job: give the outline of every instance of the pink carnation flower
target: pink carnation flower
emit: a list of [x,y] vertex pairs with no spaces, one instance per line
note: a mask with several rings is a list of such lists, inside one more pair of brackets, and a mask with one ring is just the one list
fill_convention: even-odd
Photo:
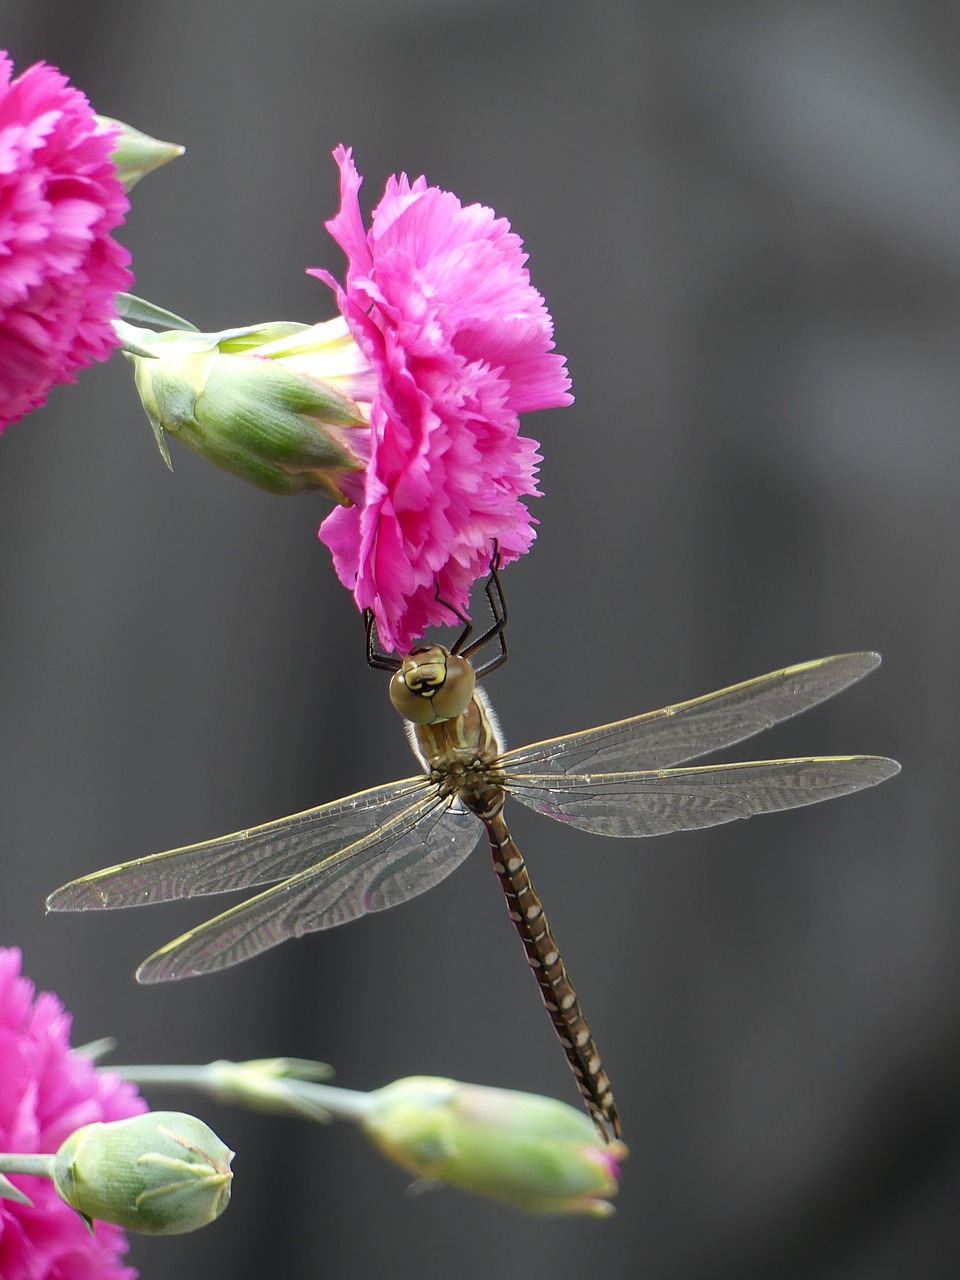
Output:
[[[34,994],[33,984],[21,976],[21,952],[0,947],[0,1150],[9,1153],[53,1153],[77,1127],[96,1121],[110,1121],[138,1114],[148,1109],[133,1087],[116,1075],[97,1071],[90,1059],[71,1052],[69,1038],[71,1019],[53,993]],[[10,1180],[34,1201],[32,1208],[9,1199],[0,1199],[0,1275],[6,1280],[132,1280],[138,1273],[120,1262],[128,1247],[122,1229],[99,1221],[92,1236],[79,1216],[58,1198],[49,1179],[13,1174]]]
[[122,222],[129,205],[110,156],[115,131],[99,132],[89,101],[55,69],[39,62],[12,81],[12,62],[0,51],[0,430],[44,402],[53,384],[74,381],[78,368],[106,358],[117,343],[112,327],[116,294],[132,284],[128,252],[111,238],[109,232]]
[[332,552],[338,577],[353,592],[359,609],[372,608],[383,647],[407,651],[429,625],[455,621],[439,598],[464,610],[472,583],[488,572],[495,539],[504,565],[528,550],[535,536],[532,518],[520,498],[536,494],[537,442],[519,435],[518,413],[572,403],[564,358],[552,352],[553,323],[540,294],[531,285],[520,238],[486,206],[463,207],[455,195],[427,185],[425,178],[391,177],[366,232],[358,205],[359,178],[350,151],[341,146],[333,153],[341,172],[341,208],[327,228],[349,258],[344,289],[322,269],[310,272],[334,288],[340,310],[376,378],[370,401],[370,462],[343,486],[356,505],[335,510],[322,524],[319,535]]

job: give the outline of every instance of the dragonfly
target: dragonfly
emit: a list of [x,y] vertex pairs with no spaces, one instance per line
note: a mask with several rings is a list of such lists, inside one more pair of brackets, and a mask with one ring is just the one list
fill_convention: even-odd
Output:
[[[271,885],[158,949],[136,970],[139,982],[151,983],[210,973],[241,963],[287,940],[405,903],[448,877],[486,835],[496,873],[540,991],[591,1117],[604,1141],[621,1133],[620,1119],[607,1074],[541,903],[503,814],[507,796],[561,823],[599,835],[634,838],[691,830],[828,800],[880,783],[900,771],[896,760],[866,755],[810,757],[688,766],[687,762],[734,744],[829,699],[873,670],[881,659],[873,652],[841,654],[781,669],[692,700],[587,730],[507,750],[491,702],[476,681],[505,660],[503,593],[487,584],[487,594],[499,611],[493,629],[471,645],[420,644],[402,658],[373,653],[368,624],[368,659],[391,669],[390,698],[402,717],[421,772],[260,826],[96,871],[64,885],[47,899],[51,912],[122,908]],[[470,658],[493,633],[500,636],[500,653],[476,668]]]

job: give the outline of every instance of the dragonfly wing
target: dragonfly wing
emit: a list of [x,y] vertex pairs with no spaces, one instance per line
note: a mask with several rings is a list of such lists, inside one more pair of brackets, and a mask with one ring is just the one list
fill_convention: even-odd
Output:
[[792,759],[598,775],[534,775],[506,778],[505,789],[523,804],[563,823],[598,834],[616,837],[643,837],[708,827],[751,816],[820,802],[876,785],[900,771],[897,762],[882,757],[852,756]]
[[217,893],[286,880],[353,842],[407,809],[420,792],[434,789],[424,776],[392,782],[282,819],[205,842],[144,857],[100,870],[64,885],[47,898],[47,910],[60,911],[119,908]]
[[339,925],[368,913],[389,908],[422,893],[450,874],[470,854],[484,830],[475,815],[433,796],[409,806],[389,824],[303,872],[263,892],[182,935],[149,957],[136,973],[139,981],[147,983],[198,975],[236,965],[291,938]]
[[543,741],[505,753],[501,761],[503,769],[513,774],[538,772],[547,767],[552,772],[579,774],[669,767],[734,744],[823,702],[865,676],[881,662],[878,654],[866,652],[832,656],[779,670],[701,697],[572,735]]

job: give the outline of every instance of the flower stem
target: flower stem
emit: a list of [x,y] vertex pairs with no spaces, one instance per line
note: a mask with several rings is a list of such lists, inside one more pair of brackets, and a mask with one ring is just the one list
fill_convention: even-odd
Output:
[[145,1064],[138,1065],[111,1067],[107,1069],[117,1072],[130,1082],[140,1086],[165,1085],[195,1088],[200,1091],[208,1090],[211,1086],[209,1065],[185,1065]]
[[236,1063],[221,1061],[200,1065],[143,1064],[110,1068],[132,1083],[142,1086],[157,1086],[193,1089],[225,1102],[274,1113],[287,1114],[322,1122],[335,1118],[358,1123],[367,1115],[372,1104],[370,1094],[328,1085],[298,1073],[297,1069],[283,1066],[286,1060],[267,1060],[263,1062]]
[[0,1153],[0,1174],[24,1174],[38,1176],[53,1177],[54,1154],[34,1153]]

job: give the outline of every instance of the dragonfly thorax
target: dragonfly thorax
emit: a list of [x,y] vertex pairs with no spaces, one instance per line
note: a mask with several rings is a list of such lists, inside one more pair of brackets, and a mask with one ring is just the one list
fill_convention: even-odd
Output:
[[459,716],[467,707],[473,694],[476,681],[474,669],[468,660],[440,645],[421,645],[404,657],[399,668],[390,681],[390,698],[395,708],[408,722],[418,725],[434,724]]
[[407,723],[410,746],[443,796],[458,796],[469,809],[480,814],[501,807],[503,792],[499,760],[503,750],[503,745],[499,723],[483,691],[477,688],[461,714],[447,720],[421,725]]

